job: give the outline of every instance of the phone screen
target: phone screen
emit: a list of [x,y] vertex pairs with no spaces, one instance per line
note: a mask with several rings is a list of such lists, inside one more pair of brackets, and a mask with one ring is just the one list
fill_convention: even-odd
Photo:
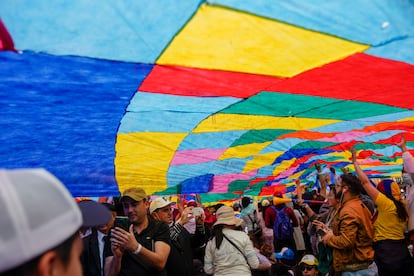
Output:
[[199,207],[194,207],[192,210],[194,216],[201,216],[204,212],[203,208]]
[[126,217],[120,216],[118,216],[115,218],[114,227],[118,227],[123,229],[127,231],[129,231],[129,219]]

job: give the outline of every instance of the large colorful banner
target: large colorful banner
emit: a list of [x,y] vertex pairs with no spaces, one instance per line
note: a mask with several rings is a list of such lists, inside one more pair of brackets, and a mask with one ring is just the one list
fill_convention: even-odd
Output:
[[232,0],[210,1],[89,1],[51,2],[21,0],[0,4],[2,21],[13,39],[16,51],[0,51],[0,124],[2,131],[0,138],[0,168],[45,167],[62,180],[75,197],[117,196],[125,189],[137,185],[154,195],[199,194],[204,202],[235,199],[242,195],[265,196],[278,192],[293,192],[295,180],[299,178],[303,184],[312,186],[316,179],[314,166],[317,161],[328,171],[332,167],[338,172],[350,165],[350,148],[356,146],[363,169],[371,177],[400,177],[402,168],[401,153],[395,144],[405,135],[410,151],[414,145],[414,8],[412,1],[240,1]]

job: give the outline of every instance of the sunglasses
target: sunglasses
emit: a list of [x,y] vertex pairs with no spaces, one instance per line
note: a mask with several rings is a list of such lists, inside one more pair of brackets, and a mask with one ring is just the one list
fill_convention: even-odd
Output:
[[301,272],[302,271],[308,270],[309,271],[313,269],[314,268],[316,268],[316,266],[314,265],[301,264],[299,268],[300,268]]

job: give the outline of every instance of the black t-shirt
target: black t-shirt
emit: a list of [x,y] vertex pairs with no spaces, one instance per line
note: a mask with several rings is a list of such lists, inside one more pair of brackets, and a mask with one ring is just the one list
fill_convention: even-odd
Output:
[[[148,216],[149,222],[148,227],[139,234],[135,232],[135,237],[140,244],[144,247],[152,251],[156,250],[155,249],[155,242],[160,241],[170,244],[169,227],[165,222],[157,221]],[[125,251],[122,258],[120,274],[118,275],[123,275],[127,276],[131,275],[150,276],[159,276],[166,275],[166,270],[160,271],[157,270],[141,260],[140,257],[128,251]],[[114,256],[109,246],[107,252],[105,252],[105,256]]]

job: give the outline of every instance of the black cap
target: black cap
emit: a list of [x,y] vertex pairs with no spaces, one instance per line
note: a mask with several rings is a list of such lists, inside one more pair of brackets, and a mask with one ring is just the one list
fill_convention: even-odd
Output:
[[78,205],[80,209],[82,214],[83,222],[82,227],[91,227],[103,225],[107,224],[110,220],[112,216],[107,207],[106,207],[102,204],[96,202],[92,200],[83,200],[78,203]]

